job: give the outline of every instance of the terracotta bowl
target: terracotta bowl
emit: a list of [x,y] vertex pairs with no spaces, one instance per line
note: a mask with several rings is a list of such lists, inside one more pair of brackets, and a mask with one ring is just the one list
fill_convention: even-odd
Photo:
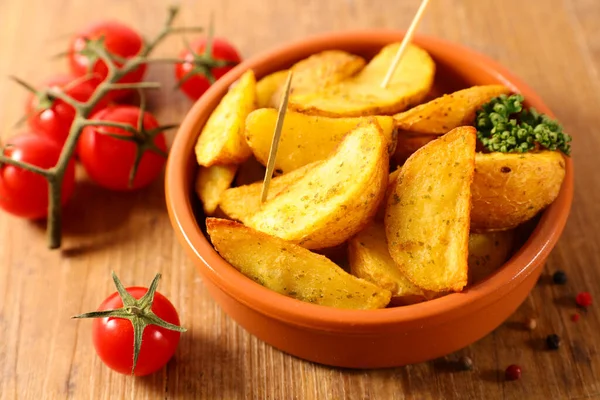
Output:
[[[221,79],[195,104],[182,123],[171,150],[166,173],[166,198],[171,221],[179,239],[198,269],[209,292],[226,313],[249,332],[278,349],[306,360],[339,367],[362,368],[393,367],[430,360],[456,351],[487,335],[509,317],[524,300],[538,279],[546,259],[562,232],[570,210],[573,188],[573,167],[570,159],[566,159],[566,176],[558,198],[543,214],[526,242],[503,267],[483,281],[462,292],[414,305],[370,311],[338,309],[305,303],[279,294],[263,287],[242,275],[216,253],[204,233],[204,219],[193,190],[193,182],[197,168],[194,156],[194,146],[199,131],[230,85],[247,69],[253,69],[258,78],[283,68],[314,53],[328,49],[339,49],[372,58],[384,45],[402,40],[403,33],[394,31],[355,31],[322,35],[305,39],[253,57],[239,65]],[[531,88],[494,61],[462,46],[435,38],[420,36],[413,40],[430,53],[437,63],[436,92],[441,93],[479,84],[501,83],[523,94],[531,105],[547,114],[551,113]]]

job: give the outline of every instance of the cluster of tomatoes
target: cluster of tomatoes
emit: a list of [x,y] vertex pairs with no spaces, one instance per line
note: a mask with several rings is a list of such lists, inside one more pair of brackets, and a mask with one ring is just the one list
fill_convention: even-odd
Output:
[[[26,104],[28,131],[9,139],[2,148],[4,156],[48,170],[56,166],[76,115],[74,107],[53,95],[51,91],[59,91],[79,102],[85,103],[95,94],[97,86],[107,78],[108,68],[104,61],[85,49],[90,41],[102,41],[102,45],[114,59],[118,67],[144,50],[145,42],[141,35],[133,29],[119,22],[104,21],[89,26],[74,36],[67,51],[70,73],[53,77],[33,91]],[[111,190],[134,190],[147,185],[159,176],[164,166],[167,148],[164,133],[156,131],[160,125],[151,113],[144,111],[142,119],[140,107],[124,103],[131,94],[131,90],[120,89],[108,92],[105,97],[97,100],[88,120],[126,124],[138,129],[140,119],[143,132],[155,132],[150,138],[141,159],[136,162],[139,141],[131,140],[134,133],[118,127],[96,126],[86,126],[80,136],[75,151],[76,156],[92,181]],[[47,214],[49,198],[47,179],[43,176],[16,166],[5,164],[0,166],[0,207],[11,214],[30,219],[44,218]],[[207,39],[199,39],[179,55],[181,62],[175,65],[175,76],[181,81],[180,89],[193,100],[199,98],[215,79],[219,78],[241,60],[237,51],[226,40],[214,39],[211,53],[203,59],[222,61],[219,67],[199,69],[195,63],[206,48]],[[63,178],[61,202],[66,203],[73,193],[75,185],[75,161],[70,159]],[[125,75],[118,83],[135,83],[143,81],[147,65],[141,64],[138,68]],[[136,163],[136,176],[130,182],[130,174]]]

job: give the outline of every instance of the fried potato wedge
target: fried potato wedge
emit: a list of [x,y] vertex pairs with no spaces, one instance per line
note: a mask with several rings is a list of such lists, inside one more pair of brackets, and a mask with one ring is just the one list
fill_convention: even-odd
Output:
[[[252,215],[259,211],[261,204],[262,180],[261,181],[247,185],[230,188],[223,192],[221,196],[219,205],[224,214],[231,218],[245,223]],[[291,184],[297,181],[304,176],[306,172],[318,165],[320,163],[316,162],[295,170],[289,173],[276,177],[271,180],[267,197],[267,201],[272,199]]]
[[[275,165],[276,170],[286,173],[310,163],[327,158],[336,148],[347,133],[372,117],[352,118],[333,118],[318,116],[311,116],[288,111],[283,124]],[[258,161],[265,165],[267,164],[273,135],[278,115],[277,110],[265,108],[252,111],[246,121],[245,135],[248,143]],[[388,116],[375,117],[381,127],[389,147],[393,150],[395,138],[392,118]]]
[[256,85],[253,71],[249,70],[243,74],[237,82],[222,99],[210,116],[199,136],[195,147],[195,151],[198,164],[205,167],[209,167],[216,164],[238,164],[244,161],[252,154],[244,136],[244,126],[246,118],[256,105]]
[[357,74],[353,77],[310,93],[301,94],[295,93],[290,96],[289,103],[292,110],[308,114],[335,117],[350,117],[393,114],[402,111],[422,101],[432,86],[435,73],[435,63],[426,51],[415,45],[409,45],[388,86],[384,89],[381,85],[396,53],[400,43],[395,43],[385,47]]
[[386,140],[376,120],[372,118],[370,123],[362,125],[347,134],[334,153],[314,168],[306,172],[304,176],[286,188],[274,198],[264,203],[260,210],[247,220],[247,225],[253,228],[298,244],[310,249],[317,249],[331,247],[341,244],[364,228],[374,216],[387,188],[389,163]]
[[476,135],[474,127],[461,127],[453,130],[421,148],[410,157],[400,170],[395,189],[388,201],[385,218],[385,227],[390,255],[404,274],[413,284],[430,291],[461,291],[467,283],[467,264],[471,187],[474,170]]
[[471,228],[476,231],[489,230],[504,230],[513,228],[532,218],[556,199],[560,190],[565,174],[565,162],[561,153],[557,151],[543,151],[523,153],[478,153],[476,157],[476,169],[473,182],[472,195],[473,209],[471,215]]
[[237,165],[214,165],[210,167],[200,167],[197,176],[195,184],[196,192],[202,203],[204,211],[207,216],[213,216],[219,204],[221,195],[229,188],[235,176],[237,169]]
[[469,243],[468,266],[469,284],[473,284],[481,281],[486,278],[505,263],[509,258],[513,249],[514,237],[514,230],[479,233],[471,233],[469,237]]
[[425,298],[425,294],[423,290],[415,285],[405,277],[389,254],[383,223],[372,223],[349,241],[348,250],[348,257],[350,265],[350,270],[353,275],[366,280],[382,288],[389,290],[394,298],[408,297],[417,296]]
[[414,134],[404,131],[398,131],[396,137],[396,146],[393,158],[395,162],[401,165],[416,151],[431,141],[437,139],[440,135]]
[[[358,72],[365,66],[366,62],[362,57],[340,50],[327,50],[312,55],[298,62],[291,67],[293,75],[290,92],[292,94],[298,94],[311,93],[329,85],[337,83],[346,79],[354,75]],[[284,83],[281,83],[274,93],[270,100],[269,107],[278,108],[284,92]]]
[[284,85],[288,74],[288,70],[282,70],[270,74],[266,76],[259,80],[256,84],[257,108],[271,107],[271,99],[276,91]]
[[393,116],[397,129],[415,133],[432,134],[445,134],[450,130],[460,126],[474,125],[475,113],[481,106],[497,96],[510,93],[510,89],[502,85],[485,85],[481,86],[475,86],[442,96]]
[[258,283],[276,292],[302,301],[325,306],[350,309],[376,309],[386,307],[390,300],[391,294],[388,290],[380,288],[369,282],[350,275],[324,256],[316,254],[300,246],[255,230],[233,221],[212,218],[206,220],[207,230],[213,245],[220,255],[243,274]]

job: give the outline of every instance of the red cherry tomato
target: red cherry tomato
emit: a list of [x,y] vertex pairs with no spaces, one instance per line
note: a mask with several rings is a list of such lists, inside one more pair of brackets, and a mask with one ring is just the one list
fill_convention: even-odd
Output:
[[[78,151],[79,159],[91,179],[101,186],[114,190],[132,190],[148,185],[159,175],[165,163],[165,158],[157,153],[148,150],[144,152],[132,185],[129,188],[129,176],[135,160],[136,148],[136,143],[111,137],[105,133],[127,137],[132,137],[131,133],[121,128],[88,126],[83,131],[78,144]],[[123,123],[136,127],[140,112],[139,107],[118,105],[106,108],[93,115],[90,119]],[[159,124],[151,114],[146,112],[143,119],[143,127],[147,131],[157,128]],[[166,152],[166,142],[163,132],[154,137],[154,145],[159,149]]]
[[[109,317],[94,319],[92,329],[93,341],[96,352],[105,364],[112,369],[123,374],[130,374],[133,366],[134,338],[132,323],[126,319]],[[142,344],[134,374],[138,376],[148,375],[162,368],[174,354],[180,339],[180,333],[154,325],[148,325],[144,330],[142,338]],[[180,321],[176,310],[170,301],[157,291],[151,308],[153,313],[165,321],[180,326]],[[118,293],[116,292],[111,295],[99,306],[98,311],[117,309],[123,307],[123,303]],[[130,287],[125,290],[138,300],[147,292],[147,288],[139,287]]]
[[[71,125],[75,116],[75,109],[70,105],[59,99],[53,99],[50,107],[39,110],[39,106],[40,96],[32,93],[29,98],[26,104],[26,111],[29,116],[28,121],[29,125],[35,133],[40,133],[54,140],[58,143],[62,145],[68,136]],[[95,86],[92,81],[74,77],[67,75],[58,75],[49,79],[43,83],[42,88],[47,89],[51,88],[60,90],[75,100],[82,102],[87,101],[94,92]],[[106,100],[102,100],[94,108],[95,112],[106,105]]]
[[[37,219],[47,216],[49,199],[48,195],[48,184],[46,178],[40,175],[15,166],[5,164],[0,167],[0,207],[11,214],[30,219]],[[25,162],[46,169],[56,166],[61,150],[60,145],[46,137],[35,134],[28,133],[13,137],[9,140],[4,149],[4,155],[13,159]],[[71,196],[74,190],[75,174],[75,162],[71,160],[66,169],[63,181],[61,201],[63,205]]]
[[[108,71],[106,64],[101,60],[90,60],[89,56],[79,53],[86,48],[86,40],[96,40],[103,38],[105,47],[108,52],[125,59],[131,58],[139,54],[143,48],[144,42],[140,34],[129,27],[119,22],[113,21],[103,21],[90,26],[86,29],[75,36],[70,45],[68,57],[71,71],[74,75],[83,76],[92,73],[97,84],[106,78]],[[144,64],[123,77],[119,82],[122,83],[132,83],[142,81],[147,66]],[[113,99],[125,96],[132,91],[120,90],[109,93]],[[117,61],[116,65],[121,65]]]
[[[181,84],[180,88],[190,99],[195,100],[201,97],[211,85],[210,81],[203,74],[199,73],[194,75]],[[220,38],[213,38],[213,45],[212,56],[214,60],[228,61],[238,64],[242,59],[235,47],[224,39]],[[176,64],[175,69],[176,78],[180,81],[196,67],[192,62],[194,59],[194,54],[187,49],[182,51],[179,58],[190,62]],[[233,64],[228,66],[216,67],[210,70],[216,81],[235,66]],[[202,38],[192,43],[191,48],[195,54],[203,54],[206,46],[206,38]]]

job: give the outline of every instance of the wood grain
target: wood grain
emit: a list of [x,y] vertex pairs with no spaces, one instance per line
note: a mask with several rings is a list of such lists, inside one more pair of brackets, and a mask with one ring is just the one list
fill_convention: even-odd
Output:
[[[600,315],[597,303],[576,324],[569,319],[575,313],[574,294],[586,290],[600,300],[600,179],[600,160],[600,3],[596,0],[433,0],[418,31],[462,43],[500,61],[535,88],[574,137],[575,203],[565,232],[548,261],[545,275],[523,306],[506,323],[481,341],[443,360],[388,370],[354,371],[319,366],[286,355],[253,338],[229,319],[212,301],[175,238],[166,213],[161,181],[140,192],[126,194],[106,192],[84,181],[66,211],[64,250],[46,251],[43,226],[0,214],[0,399],[115,399],[119,398],[298,399],[600,399]],[[419,1],[347,0],[319,1],[181,0],[181,25],[206,24],[210,10],[214,10],[217,34],[230,38],[246,57],[273,46],[317,32],[372,27],[406,29]],[[173,300],[189,333],[184,334],[175,358],[160,373],[138,380],[109,371],[93,352],[90,321],[70,321],[69,316],[94,309],[113,289],[109,274],[113,269],[128,285],[147,285],[157,271],[163,274],[160,291]],[[95,19],[113,17],[126,21],[148,35],[158,31],[168,2],[157,0],[90,0],[86,1],[0,0],[0,77],[16,74],[34,83],[65,68],[65,60],[49,61],[49,56],[65,49],[65,37]],[[148,79],[163,82],[163,88],[150,99],[161,123],[179,122],[192,103],[171,89],[174,83],[171,66],[152,66]],[[0,79],[0,134],[5,138],[17,132],[12,126],[22,114],[26,94],[7,79]],[[455,372],[451,361],[461,355],[470,355],[476,366],[472,372]],[[513,362],[523,367],[522,381],[504,382],[503,369]],[[564,339],[560,350],[544,351],[544,337],[555,332]],[[549,284],[549,275],[557,269],[565,269],[570,280],[564,287]],[[183,47],[180,39],[172,39],[159,49],[158,55],[173,55]],[[538,319],[538,329],[530,333],[521,328],[521,322],[530,315]]]

